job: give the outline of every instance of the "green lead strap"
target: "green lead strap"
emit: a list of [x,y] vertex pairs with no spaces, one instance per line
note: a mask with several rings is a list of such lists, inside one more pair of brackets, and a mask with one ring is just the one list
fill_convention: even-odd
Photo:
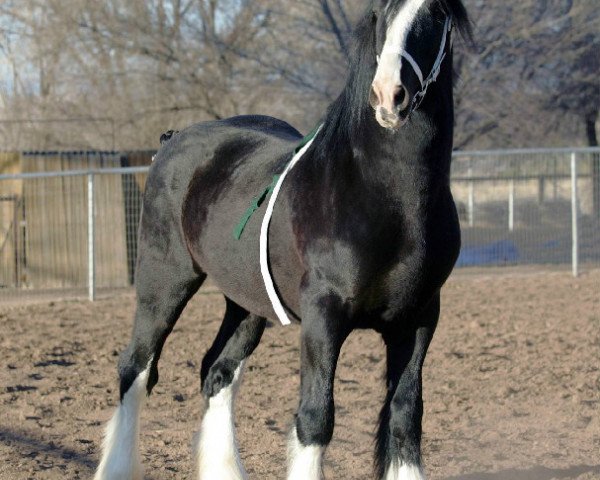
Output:
[[[238,224],[234,230],[234,238],[239,241],[247,224],[253,215],[260,207],[269,194],[273,191],[279,179],[280,175],[274,175],[273,179],[270,185],[264,189],[264,190],[259,196],[255,197]],[[308,135],[304,137],[294,151],[295,155],[309,142],[314,138],[320,127],[318,124]]]
[[276,185],[280,175],[274,175],[272,182],[260,195],[254,198],[251,204],[244,214],[234,231],[234,238],[239,241],[247,224],[252,216],[260,207],[268,195],[272,192]]

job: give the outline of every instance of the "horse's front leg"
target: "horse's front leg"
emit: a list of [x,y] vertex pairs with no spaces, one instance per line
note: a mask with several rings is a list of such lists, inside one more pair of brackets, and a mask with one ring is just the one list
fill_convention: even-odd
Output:
[[288,453],[288,480],[320,480],[322,476],[322,460],[323,454],[333,435],[334,423],[334,403],[333,388],[336,365],[341,347],[349,332],[348,321],[342,313],[341,302],[337,295],[332,294],[325,296],[315,295],[303,302],[301,336],[301,396],[295,424],[290,435]]
[[439,317],[439,295],[437,295],[414,322],[412,327],[399,324],[382,333],[387,349],[387,396],[380,415],[380,423],[377,438],[376,463],[378,478],[386,480],[424,480],[425,476],[423,472],[421,460],[421,443],[423,406],[422,395],[422,366]]

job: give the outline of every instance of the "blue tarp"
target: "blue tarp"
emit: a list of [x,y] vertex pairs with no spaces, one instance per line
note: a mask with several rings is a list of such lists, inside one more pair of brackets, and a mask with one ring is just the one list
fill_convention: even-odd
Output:
[[518,263],[520,255],[516,245],[511,240],[503,240],[489,244],[474,246],[464,246],[461,250],[456,266],[459,267],[506,264]]

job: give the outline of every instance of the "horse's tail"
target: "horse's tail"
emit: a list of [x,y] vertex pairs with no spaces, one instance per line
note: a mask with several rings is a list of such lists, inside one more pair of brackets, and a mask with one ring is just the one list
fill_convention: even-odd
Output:
[[[170,130],[160,135],[160,145],[162,146],[171,140],[171,138],[175,135],[179,133],[179,131],[175,130]],[[151,160],[153,163],[156,156],[156,154],[152,156],[152,160]]]
[[173,130],[169,130],[161,135],[160,140],[160,144],[163,145],[169,141],[173,136],[179,133],[179,131]]

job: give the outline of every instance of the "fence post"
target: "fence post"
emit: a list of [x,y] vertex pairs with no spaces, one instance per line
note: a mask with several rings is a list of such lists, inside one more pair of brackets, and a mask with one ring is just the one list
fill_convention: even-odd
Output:
[[[467,211],[468,219],[468,223],[469,227],[474,227],[474,184],[471,179],[468,184],[468,213]],[[473,173],[472,166],[469,166],[468,171],[468,177],[472,179]]]
[[576,154],[574,151],[571,155],[571,204],[572,226],[572,272],[574,277],[577,277],[579,273],[579,242],[578,219],[579,210],[578,206],[577,171],[577,159]]
[[89,173],[87,177],[88,210],[88,266],[88,297],[90,301],[95,301],[95,231],[94,208],[95,204],[94,193],[94,173]]
[[20,227],[19,222],[19,209],[20,203],[17,195],[13,195],[13,231],[14,253],[15,282],[15,287],[19,288],[20,279],[19,276],[19,233]]
[[512,232],[514,231],[514,208],[515,192],[515,188],[514,179],[511,179],[509,186],[509,201],[508,206],[509,210],[508,215],[509,231]]

